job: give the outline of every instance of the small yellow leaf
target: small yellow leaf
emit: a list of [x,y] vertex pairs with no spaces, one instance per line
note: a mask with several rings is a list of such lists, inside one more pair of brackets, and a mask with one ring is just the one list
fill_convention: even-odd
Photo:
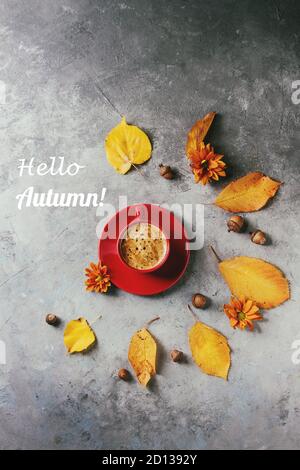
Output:
[[230,365],[231,365],[230,350],[226,337],[210,327],[198,321],[197,321],[189,331],[189,341],[190,347],[194,361],[202,370],[206,374],[222,378],[227,381]]
[[150,380],[156,373],[156,362],[157,346],[155,341],[147,329],[143,328],[135,333],[132,338],[129,346],[128,357],[129,361],[133,368],[136,374],[138,380],[140,384],[146,386]]
[[69,353],[82,352],[86,351],[94,345],[96,341],[95,335],[93,331],[89,325],[86,319],[82,318],[77,319],[79,320],[73,320],[68,323],[65,329],[64,336],[64,342],[67,349]]
[[118,173],[125,174],[129,171],[132,165],[135,166],[143,163],[150,159],[152,149],[150,141],[148,137],[142,130],[135,126],[126,124],[126,118],[122,118],[121,123],[111,130],[108,134],[105,141],[105,148],[108,162],[113,166]]
[[186,148],[186,153],[188,157],[191,150],[198,150],[201,142],[203,142],[206,135],[213,121],[216,114],[215,112],[210,112],[203,118],[197,121],[188,133]]
[[221,273],[229,287],[233,295],[239,298],[243,297],[255,301],[258,307],[267,309],[275,307],[279,305],[290,298],[289,287],[288,282],[281,271],[276,267],[269,263],[260,259],[241,256],[219,262],[219,268]]
[[280,182],[275,181],[259,172],[253,172],[231,183],[223,189],[215,200],[215,204],[225,210],[232,212],[251,212],[256,211],[265,206],[269,199],[275,195],[281,184]]

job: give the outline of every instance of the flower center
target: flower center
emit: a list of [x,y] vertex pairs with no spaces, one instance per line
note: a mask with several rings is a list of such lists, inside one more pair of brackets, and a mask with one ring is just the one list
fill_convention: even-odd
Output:
[[95,280],[97,282],[103,281],[102,280],[102,275],[98,275]]
[[246,316],[244,312],[238,312],[238,317],[239,321],[241,321],[245,320]]
[[207,160],[202,160],[201,165],[203,169],[208,169],[208,164]]

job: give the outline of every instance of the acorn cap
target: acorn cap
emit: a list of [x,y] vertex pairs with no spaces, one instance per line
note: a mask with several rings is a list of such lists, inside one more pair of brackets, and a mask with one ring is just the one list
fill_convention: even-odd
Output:
[[118,372],[118,376],[121,380],[128,381],[130,378],[130,374],[128,370],[124,368],[121,368]]
[[195,308],[203,308],[205,307],[207,302],[207,298],[203,295],[199,293],[196,293],[194,296],[193,294],[192,303]]
[[170,179],[169,180],[174,178],[174,174],[170,166],[169,165],[165,165],[161,164],[159,166],[160,175],[166,179]]
[[55,314],[49,313],[48,315],[47,313],[46,320],[45,318],[47,324],[51,325],[53,326],[58,324],[59,323],[59,319]]
[[172,350],[170,354],[171,358],[173,361],[174,362],[181,362],[183,358],[183,352],[178,350]]
[[267,240],[266,234],[260,230],[256,230],[255,232],[251,233],[251,241],[256,244],[262,245],[266,244]]
[[245,219],[241,216],[237,215],[234,215],[230,217],[230,218],[227,222],[228,229],[229,233],[231,231],[238,233],[243,229],[245,223]]

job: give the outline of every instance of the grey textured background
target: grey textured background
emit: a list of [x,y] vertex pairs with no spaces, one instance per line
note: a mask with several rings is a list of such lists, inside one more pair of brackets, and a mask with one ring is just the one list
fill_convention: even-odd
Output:
[[[300,338],[299,293],[299,139],[296,135],[300,108],[291,102],[292,81],[300,79],[299,56],[299,1],[246,1],[64,0],[0,0],[0,78],[7,86],[6,104],[0,105],[1,275],[0,339],[7,343],[7,366],[0,365],[0,448],[5,448],[204,449],[294,449],[300,447],[300,366],[293,365],[291,343]],[[247,235],[228,234],[225,226],[226,214],[210,205],[205,208],[205,249],[194,253],[187,274],[175,289],[154,298],[140,298],[115,290],[108,297],[84,293],[83,271],[88,262],[97,258],[96,226],[99,221],[94,208],[26,208],[18,212],[15,196],[32,184],[39,193],[52,188],[60,192],[100,192],[103,185],[108,188],[106,202],[116,204],[119,193],[127,195],[129,202],[210,202],[222,185],[203,188],[193,184],[184,155],[186,133],[194,121],[212,109],[220,113],[209,138],[230,165],[229,180],[256,169],[285,182],[275,200],[263,211],[248,215],[250,226],[266,230],[272,238],[271,246],[259,247],[250,243]],[[224,257],[241,254],[261,257],[280,266],[291,282],[292,301],[265,314],[265,321],[254,334],[232,330],[221,308],[229,296],[206,246],[212,243]],[[210,308],[200,314],[202,320],[226,334],[233,350],[229,383],[203,375],[189,359],[187,331],[193,322],[185,307],[194,291],[201,291],[213,299]],[[119,112],[146,130],[154,142],[153,159],[144,167],[146,182],[134,171],[122,178],[106,162],[103,145],[106,133],[119,122]],[[116,370],[126,365],[127,347],[132,333],[156,314],[162,319],[151,327],[160,344],[159,374],[149,390],[116,380]],[[91,321],[101,312],[103,318],[94,325],[99,345],[87,355],[67,357],[63,343],[63,324],[58,330],[45,325],[44,315],[51,310],[66,321],[83,315]],[[51,156],[65,156],[66,160],[87,166],[77,177],[18,177],[18,159],[35,157],[36,163],[46,161]],[[183,173],[179,179],[170,183],[156,176],[160,160],[173,165]],[[169,362],[168,353],[174,346],[187,352],[188,364],[178,365]]]

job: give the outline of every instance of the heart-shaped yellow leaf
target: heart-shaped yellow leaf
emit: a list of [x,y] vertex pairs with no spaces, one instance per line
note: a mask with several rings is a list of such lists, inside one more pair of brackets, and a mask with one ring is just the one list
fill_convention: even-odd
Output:
[[143,328],[135,333],[132,338],[129,346],[128,357],[130,363],[134,370],[138,380],[140,384],[146,386],[150,380],[156,373],[156,361],[157,347],[156,343],[154,339],[146,328]]
[[219,262],[219,268],[221,273],[229,287],[232,294],[238,298],[244,297],[251,300],[255,301],[258,307],[267,309],[275,307],[279,305],[290,298],[289,287],[288,282],[281,271],[273,265],[260,259],[241,256]]
[[186,153],[188,158],[191,150],[197,150],[199,147],[201,142],[203,142],[205,137],[209,130],[216,114],[215,112],[210,112],[201,119],[197,121],[188,133],[186,148]]
[[230,356],[231,352],[226,337],[210,327],[198,321],[197,321],[189,331],[189,341],[190,347],[194,361],[202,370],[206,374],[222,378],[227,381],[231,360]]
[[108,133],[105,142],[105,148],[108,162],[112,165],[117,172],[121,174],[125,174],[130,170],[131,166],[135,166],[143,163],[150,159],[152,150],[151,144],[149,138],[142,130],[135,126],[127,124],[124,116],[119,124]]
[[256,211],[265,206],[269,199],[275,195],[281,184],[280,182],[275,181],[259,172],[253,172],[231,183],[223,189],[215,200],[215,204],[219,207],[230,212],[251,212]]
[[68,323],[65,329],[64,336],[64,342],[67,349],[69,353],[83,352],[88,350],[95,344],[96,340],[95,334],[89,325],[86,319],[82,318],[77,319],[79,320],[73,320]]

